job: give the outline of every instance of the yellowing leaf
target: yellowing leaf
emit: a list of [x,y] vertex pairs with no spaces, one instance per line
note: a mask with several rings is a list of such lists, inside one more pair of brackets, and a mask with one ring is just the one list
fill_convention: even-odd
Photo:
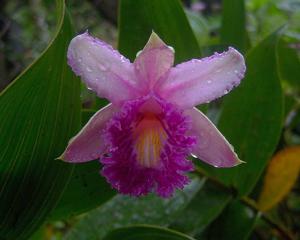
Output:
[[276,154],[272,159],[269,165],[265,176],[263,188],[260,196],[258,202],[258,206],[263,212],[271,208],[281,201],[289,192],[297,179],[300,169],[300,146],[286,148]]

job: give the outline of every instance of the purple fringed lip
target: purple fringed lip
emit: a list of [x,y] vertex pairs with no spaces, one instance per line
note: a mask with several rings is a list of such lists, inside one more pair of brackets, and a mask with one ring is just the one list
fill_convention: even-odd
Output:
[[[190,154],[192,147],[196,142],[195,137],[185,135],[190,128],[190,122],[186,116],[173,105],[162,100],[156,101],[156,111],[150,112],[148,104],[154,104],[153,99],[149,100],[141,99],[127,102],[115,116],[108,122],[107,127],[104,131],[105,138],[109,147],[109,157],[104,157],[100,160],[104,166],[101,173],[113,187],[117,189],[120,193],[136,196],[144,195],[154,190],[159,196],[166,197],[171,196],[175,188],[183,188],[189,181],[184,172],[193,170],[193,163],[185,157]],[[140,136],[136,133],[139,129],[141,125],[146,134]],[[158,156],[149,157],[152,150],[160,152]],[[157,131],[160,131],[161,136],[159,137]],[[162,137],[164,141],[157,140]],[[144,144],[140,149],[139,144]],[[157,111],[158,105],[161,111]],[[144,152],[139,153],[140,150]]]

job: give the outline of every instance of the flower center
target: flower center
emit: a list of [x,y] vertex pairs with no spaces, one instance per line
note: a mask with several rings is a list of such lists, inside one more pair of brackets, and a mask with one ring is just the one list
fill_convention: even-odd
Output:
[[144,167],[153,168],[159,165],[160,158],[161,152],[165,143],[167,139],[167,134],[158,118],[154,114],[148,113],[150,114],[144,114],[142,120],[138,124],[134,132],[134,147],[136,151],[137,156],[137,160],[140,165]]

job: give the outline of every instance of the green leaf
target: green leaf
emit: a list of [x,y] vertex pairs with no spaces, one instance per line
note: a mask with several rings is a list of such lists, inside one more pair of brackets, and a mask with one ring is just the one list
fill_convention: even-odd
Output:
[[77,165],[70,181],[68,184],[64,193],[58,204],[49,216],[49,220],[56,220],[63,219],[83,213],[99,206],[114,196],[116,193],[106,181],[100,174],[100,164],[97,160],[92,162]]
[[191,240],[195,239],[179,232],[165,228],[162,228],[158,226],[144,225],[135,225],[137,226],[133,226],[121,228],[115,230],[109,233],[104,239],[105,240],[117,240],[121,239],[126,240],[154,240],[152,239],[159,240]]
[[245,9],[245,5],[244,0],[222,0],[222,18],[221,35],[221,39],[222,43],[236,47],[239,51],[245,52],[249,44],[249,40],[246,31]]
[[0,236],[4,239],[25,239],[40,225],[59,199],[68,181],[73,169],[72,165],[55,160],[63,151],[68,141],[77,131],[80,123],[80,101],[79,82],[75,78],[66,63],[66,52],[68,44],[73,34],[69,19],[65,15],[65,6],[63,1],[57,1],[58,26],[56,35],[48,47],[36,61],[32,64],[7,88],[0,95],[0,114],[1,118],[0,125],[1,132],[0,139],[0,200]]
[[276,147],[280,136],[283,119],[283,97],[279,78],[277,73],[276,54],[276,45],[279,32],[277,31],[271,35],[249,52],[246,58],[246,62],[247,68],[246,75],[240,86],[225,97],[222,111],[219,122],[219,129],[234,147],[241,160],[247,162],[231,169],[215,169],[210,166],[208,170],[212,173],[219,176],[227,185],[235,187],[242,195],[248,194],[254,187]]
[[198,234],[216,218],[221,214],[223,210],[232,198],[230,193],[219,187],[207,181],[205,184],[192,199],[182,212],[170,226],[170,228],[180,231],[193,236]]
[[210,32],[208,24],[206,18],[198,13],[189,10],[185,10],[185,13],[187,17],[192,29],[195,36],[197,40],[199,45],[202,46],[207,45],[209,41],[209,37]]
[[285,85],[288,89],[286,90],[291,94],[300,93],[300,60],[296,50],[289,47],[289,44],[282,39],[280,39],[277,50],[278,50],[278,60],[279,72],[282,80]]
[[197,58],[201,55],[199,46],[189,24],[180,1],[178,0],[163,0],[165,1],[157,0],[121,0],[119,8],[119,49],[122,54],[128,57],[132,60],[134,60],[137,52],[143,48],[149,37],[153,29],[166,43],[175,49],[175,58],[176,62],[181,62],[193,58]]
[[208,232],[206,232],[208,239],[229,240],[236,239],[240,240],[244,240],[248,239],[253,229],[258,216],[253,210],[244,205],[238,201],[234,201],[227,206],[225,210],[219,218],[213,223]]
[[83,109],[81,112],[81,127],[84,127],[85,125],[89,120],[97,111],[96,111],[92,109]]
[[184,191],[179,191],[171,198],[167,199],[163,199],[153,194],[144,197],[136,198],[120,195],[118,195],[97,209],[91,211],[81,218],[66,236],[66,240],[80,239],[81,240],[92,240],[100,239],[114,229],[134,224],[154,224],[162,226],[166,226],[172,222],[181,211],[183,211],[185,206],[202,186],[204,182],[204,180],[194,179],[191,184],[184,189]]

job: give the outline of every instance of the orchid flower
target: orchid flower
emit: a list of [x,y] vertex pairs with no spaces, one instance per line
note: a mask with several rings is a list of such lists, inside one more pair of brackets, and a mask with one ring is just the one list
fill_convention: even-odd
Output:
[[109,45],[102,41],[91,36],[87,33],[76,36],[71,42],[68,49],[68,62],[72,69],[85,83],[89,89],[95,92],[100,97],[107,98],[111,103],[97,112],[75,137],[71,139],[61,159],[68,162],[77,163],[99,159],[103,166],[101,173],[111,185],[121,193],[136,196],[144,195],[152,191],[163,197],[170,197],[175,189],[184,187],[190,180],[185,174],[193,169],[193,163],[187,157],[192,154],[203,161],[216,167],[232,167],[241,163],[233,148],[208,118],[194,106],[209,102],[226,94],[234,87],[239,84],[244,75],[245,69],[244,57],[236,50],[231,47],[225,52],[201,59],[193,59],[173,67],[174,55],[174,49],[168,46],[153,32],[143,50],[138,53],[134,62],[132,63]]

